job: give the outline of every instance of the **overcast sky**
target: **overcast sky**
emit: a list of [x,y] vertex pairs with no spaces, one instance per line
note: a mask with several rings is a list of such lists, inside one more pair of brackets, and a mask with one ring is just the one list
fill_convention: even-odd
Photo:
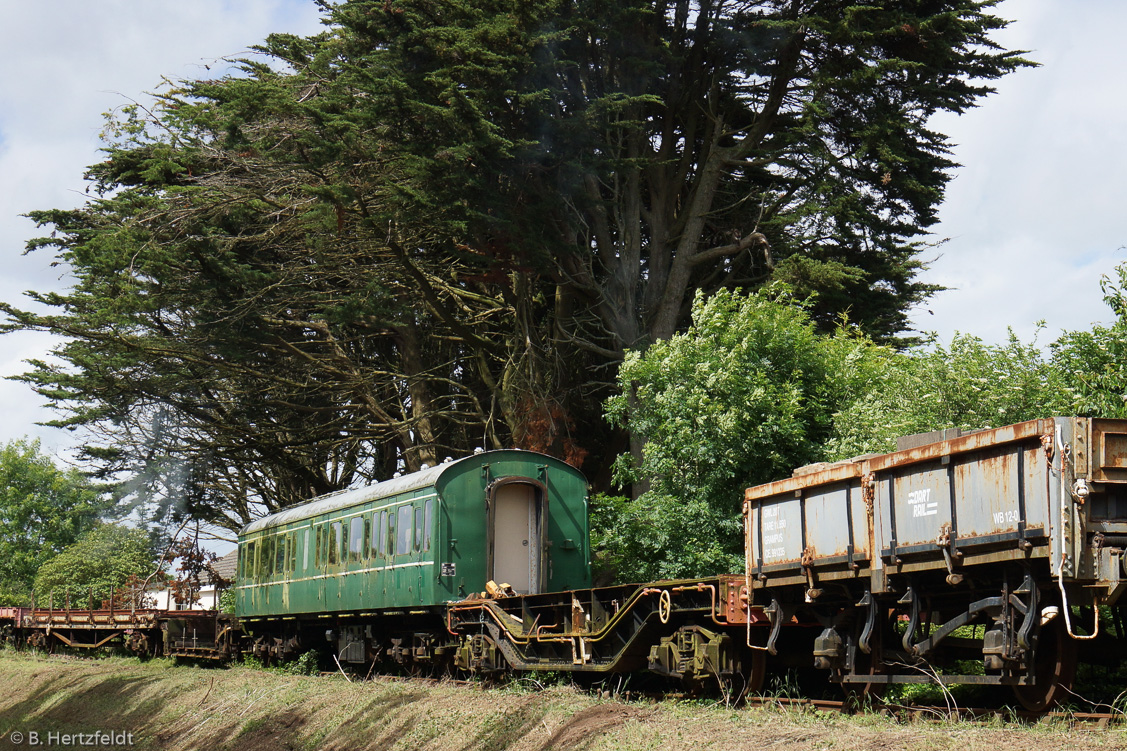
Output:
[[[1127,233],[1120,218],[1127,153],[1123,143],[1127,129],[1120,36],[1127,25],[1127,4],[1117,0],[1051,3],[1046,0],[1006,0],[999,12],[1016,22],[997,38],[1006,47],[1026,49],[1043,67],[1024,70],[998,83],[999,92],[966,116],[940,119],[935,126],[955,139],[959,169],[949,191],[935,236],[948,238],[924,278],[951,288],[914,313],[917,328],[936,331],[945,342],[956,329],[999,343],[1010,325],[1025,341],[1033,337],[1035,321],[1047,321],[1043,345],[1064,329],[1083,328],[1110,317],[1100,298],[1099,279],[1126,258]],[[97,160],[102,114],[156,88],[162,80],[213,75],[225,56],[237,55],[272,32],[315,33],[320,27],[312,0],[0,0],[0,49],[6,50],[0,66],[0,246],[5,272],[0,279],[0,299],[23,304],[23,290],[57,288],[66,282],[65,269],[52,268],[46,252],[21,257],[25,241],[36,234],[33,224],[18,215],[34,209],[77,206],[84,198],[83,168]],[[0,381],[0,442],[26,435],[38,436],[52,452],[71,444],[69,435],[33,425],[51,415],[26,385]],[[0,337],[0,377],[23,372],[26,358],[42,356],[51,343],[41,336],[22,334]]]

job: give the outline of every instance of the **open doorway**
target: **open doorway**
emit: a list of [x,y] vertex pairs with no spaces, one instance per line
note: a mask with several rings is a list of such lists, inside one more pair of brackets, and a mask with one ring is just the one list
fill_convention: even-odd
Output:
[[501,480],[493,488],[491,502],[492,532],[491,539],[492,579],[499,584],[508,583],[519,594],[537,594],[541,592],[541,564],[543,548],[543,486],[521,477],[510,481]]

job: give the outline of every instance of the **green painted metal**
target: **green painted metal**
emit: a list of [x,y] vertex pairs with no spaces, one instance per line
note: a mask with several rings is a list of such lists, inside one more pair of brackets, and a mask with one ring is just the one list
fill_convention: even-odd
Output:
[[252,523],[240,532],[236,611],[242,617],[348,613],[427,607],[459,599],[484,590],[491,571],[490,499],[497,488],[516,481],[534,489],[540,504],[542,545],[540,590],[546,592],[590,587],[587,483],[581,472],[558,460],[535,452],[504,450],[481,453],[360,489],[323,496]]

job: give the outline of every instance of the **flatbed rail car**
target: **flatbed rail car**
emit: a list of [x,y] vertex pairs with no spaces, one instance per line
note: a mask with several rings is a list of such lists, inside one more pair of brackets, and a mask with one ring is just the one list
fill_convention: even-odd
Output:
[[[746,568],[750,607],[761,607],[772,623],[766,642],[754,646],[776,654],[781,625],[802,622],[817,626],[810,648],[814,665],[827,671],[830,679],[858,691],[876,692],[889,683],[928,682],[1012,685],[1020,701],[1032,709],[1043,709],[1060,699],[1071,683],[1081,645],[1099,650],[1105,660],[1122,658],[1122,642],[1110,638],[1099,607],[1116,606],[1124,590],[1124,549],[1127,545],[1127,420],[1049,418],[971,433],[894,452],[797,470],[794,477],[747,489],[744,503]],[[978,670],[966,670],[967,660],[979,661]]]
[[471,599],[448,605],[447,629],[455,638],[455,665],[463,670],[485,673],[504,671],[559,671],[596,677],[647,670],[691,685],[726,683],[744,691],[758,691],[765,677],[764,653],[745,647],[747,629],[753,624],[768,623],[761,611],[747,609],[747,593],[743,575],[727,575],[695,580],[665,581],[536,595]]
[[133,653],[151,656],[159,655],[219,659],[233,657],[237,646],[237,622],[234,617],[207,610],[168,611],[148,608],[59,609],[53,608],[0,608],[0,630],[5,641],[15,645],[51,651],[60,646],[78,650],[90,650],[113,644],[120,644]]

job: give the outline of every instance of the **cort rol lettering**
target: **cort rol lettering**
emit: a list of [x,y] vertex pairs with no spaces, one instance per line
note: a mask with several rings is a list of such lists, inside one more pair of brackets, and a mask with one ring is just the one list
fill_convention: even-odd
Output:
[[930,500],[931,488],[926,488],[908,492],[907,501],[912,510],[912,518],[931,516],[938,514],[938,502]]

